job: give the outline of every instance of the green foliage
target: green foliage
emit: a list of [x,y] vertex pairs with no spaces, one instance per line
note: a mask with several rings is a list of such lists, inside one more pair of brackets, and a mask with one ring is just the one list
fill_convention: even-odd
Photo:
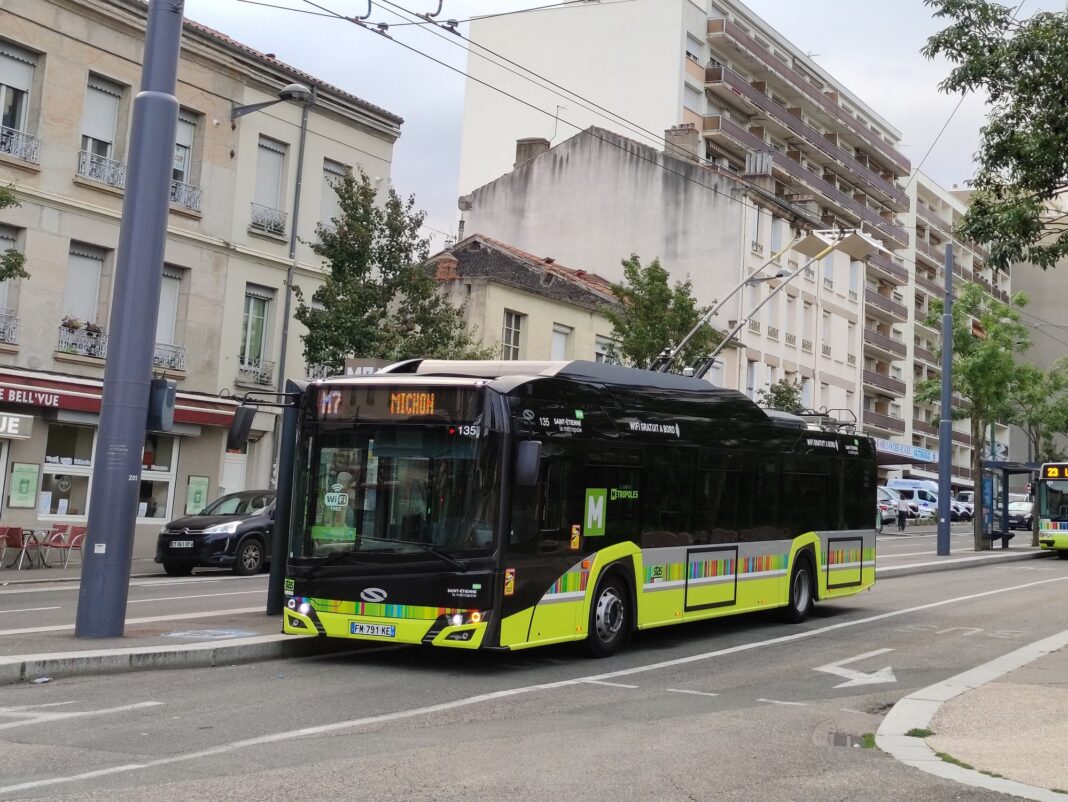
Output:
[[[612,290],[621,303],[618,309],[605,308],[604,313],[614,327],[613,338],[616,342],[612,349],[612,358],[630,366],[647,369],[664,349],[680,342],[697,324],[705,310],[697,307],[690,280],[669,285],[669,275],[656,258],[645,267],[635,253],[623,261],[624,282],[613,285]],[[675,361],[675,368],[691,365],[706,356],[722,336],[708,325],[696,333]]]
[[[29,278],[29,274],[25,269],[25,255],[13,248],[0,252],[0,282],[16,278]],[[20,205],[12,190],[8,187],[0,186],[0,210],[10,207],[16,207]]]
[[1018,367],[1014,382],[1009,391],[1009,401],[1011,408],[1011,421],[1023,430],[1029,441],[1029,461],[1038,462],[1061,461],[1065,456],[1055,445],[1054,436],[1068,431],[1068,363],[1062,361],[1048,371],[1043,371],[1032,364],[1022,364]]
[[795,413],[801,413],[804,409],[801,399],[802,384],[797,381],[792,381],[784,378],[759,390],[757,396],[757,402],[761,407]]
[[382,203],[370,178],[360,170],[358,177],[348,173],[335,184],[340,214],[327,225],[319,224],[313,251],[326,261],[329,273],[308,304],[298,288],[294,288],[298,301],[295,317],[309,329],[303,337],[305,360],[310,364],[320,364],[339,371],[349,356],[395,360],[417,357],[444,358],[488,358],[489,352],[476,346],[464,323],[463,309],[452,306],[442,294],[435,279],[423,265],[428,255],[427,240],[418,236],[425,214],[414,209],[414,196],[403,200],[391,185]]
[[[1011,306],[997,301],[978,284],[965,283],[953,305],[951,382],[954,394],[959,397],[960,405],[951,411],[954,419],[970,419],[973,456],[972,467],[975,476],[981,476],[983,454],[986,449],[986,432],[991,423],[1012,420],[1011,390],[1016,384],[1019,371],[1015,355],[1025,352],[1030,345],[1027,329],[1021,322],[1016,308],[1027,304],[1027,297],[1020,292],[1013,298]],[[940,402],[940,380],[926,380],[916,387],[918,400],[932,403]],[[981,494],[977,493],[974,520],[974,539],[976,551],[985,547],[981,538]],[[935,300],[926,322],[928,326],[940,331],[943,308],[941,300]]]
[[1068,216],[1054,199],[1068,187],[1068,99],[1063,78],[1068,72],[1068,11],[1037,13],[1025,20],[1015,20],[1016,10],[988,0],[924,0],[934,11],[934,15],[950,21],[946,28],[929,39],[922,52],[929,58],[942,55],[955,65],[940,87],[945,92],[981,91],[989,98],[987,123],[983,126],[970,207],[957,228],[961,239],[990,244],[992,264],[1003,268],[1024,260],[1048,269],[1068,253]]
[[906,736],[921,738],[926,738],[935,735],[933,731],[927,728],[914,728],[905,733]]

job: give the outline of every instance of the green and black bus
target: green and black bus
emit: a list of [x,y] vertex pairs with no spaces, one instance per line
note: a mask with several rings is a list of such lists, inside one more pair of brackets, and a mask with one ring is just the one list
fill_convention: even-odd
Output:
[[307,385],[300,400],[284,619],[286,633],[453,647],[509,650],[579,640],[596,656],[613,653],[637,630],[778,606],[792,622],[807,618],[815,601],[850,595],[872,586],[875,575],[876,466],[874,444],[867,436],[819,428],[796,416],[771,416],[744,395],[694,378],[591,362],[454,361],[411,360],[367,376],[331,378]]

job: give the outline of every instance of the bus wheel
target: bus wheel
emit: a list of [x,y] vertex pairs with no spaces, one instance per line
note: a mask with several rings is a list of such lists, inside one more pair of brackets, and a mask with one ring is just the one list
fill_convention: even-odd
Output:
[[814,604],[815,586],[815,578],[810,557],[806,553],[802,553],[796,558],[790,581],[788,600],[783,616],[788,623],[800,623],[807,619],[811,612]]
[[584,644],[586,652],[592,657],[607,657],[619,650],[628,640],[630,632],[630,614],[628,596],[626,585],[618,575],[612,574],[603,579],[598,587],[591,607],[587,638]]
[[1057,555],[1059,559],[1068,559],[1068,549],[1057,549]]

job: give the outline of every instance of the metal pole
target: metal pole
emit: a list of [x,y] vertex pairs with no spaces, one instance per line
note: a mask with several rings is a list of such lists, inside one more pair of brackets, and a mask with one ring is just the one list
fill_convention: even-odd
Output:
[[184,5],[181,0],[149,0],[141,88],[133,103],[127,186],[121,222],[100,418],[75,632],[78,637],[100,638],[123,636],[139,489],[168,215],[174,145],[179,105],[175,95]]
[[942,321],[942,338],[941,395],[939,433],[939,474],[937,554],[943,557],[950,554],[952,443],[952,385],[953,327],[952,307],[953,297],[953,243],[946,243],[944,270],[944,311]]
[[[292,490],[299,407],[297,395],[282,398],[285,404],[281,418],[278,480],[272,536],[270,568],[266,611],[266,615],[278,615],[282,613],[284,602],[284,582],[290,535]],[[285,387],[286,394],[299,394],[302,389],[292,381],[287,381]]]

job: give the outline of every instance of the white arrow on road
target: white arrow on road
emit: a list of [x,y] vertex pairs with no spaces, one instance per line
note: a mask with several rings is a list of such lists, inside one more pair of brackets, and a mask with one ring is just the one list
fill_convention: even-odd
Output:
[[848,664],[893,651],[893,648],[884,648],[815,668],[814,670],[835,675],[848,680],[834,687],[836,688],[851,687],[855,686],[896,682],[896,678],[890,666],[885,667],[873,673],[867,673],[844,667]]

